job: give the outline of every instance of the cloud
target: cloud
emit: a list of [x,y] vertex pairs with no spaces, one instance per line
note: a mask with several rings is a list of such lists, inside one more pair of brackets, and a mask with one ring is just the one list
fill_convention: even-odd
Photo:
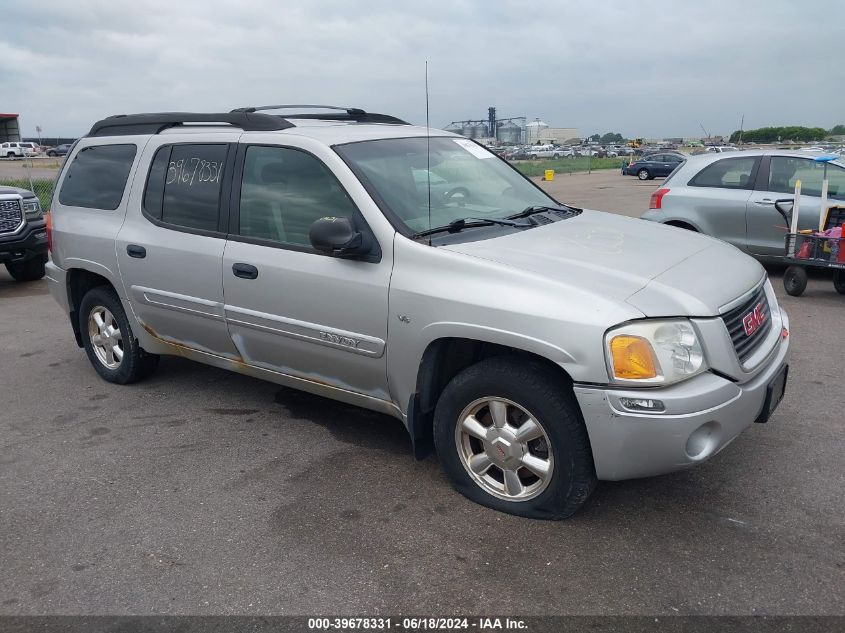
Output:
[[745,114],[746,127],[793,123],[829,127],[842,121],[843,88],[839,26],[845,22],[845,2],[820,0],[809,5],[788,0],[712,0],[705,2],[592,2],[436,1],[409,3],[381,0],[356,3],[321,0],[279,3],[268,0],[138,1],[108,4],[92,0],[46,0],[3,6],[4,39],[0,44],[0,75],[3,79],[3,110],[20,112],[24,134],[31,135],[39,124],[47,135],[82,135],[96,119],[115,113],[184,110],[215,111],[246,105],[285,102],[335,103],[395,114],[415,122],[424,122],[424,61],[429,60],[432,124],[441,126],[453,120],[486,117],[486,107],[496,105],[500,115],[540,117],[554,126],[577,127],[583,134],[616,130],[630,136],[699,135],[701,124],[714,133],[730,133]]

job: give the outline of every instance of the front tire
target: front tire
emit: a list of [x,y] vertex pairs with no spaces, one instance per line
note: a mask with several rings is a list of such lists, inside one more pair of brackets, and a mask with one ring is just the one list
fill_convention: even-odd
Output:
[[21,263],[8,263],[5,265],[8,272],[12,278],[19,282],[35,281],[41,279],[45,274],[45,263],[44,259],[40,257]]
[[111,286],[97,286],[86,293],[81,303],[79,311],[79,324],[85,349],[90,362],[99,375],[106,381],[118,384],[128,384],[143,379],[152,373],[157,366],[159,359],[158,355],[148,353],[142,349],[133,334],[127,317],[119,298]]
[[571,516],[582,506],[595,487],[596,477],[588,435],[577,403],[569,385],[558,375],[539,363],[515,358],[497,357],[482,361],[462,371],[446,386],[435,408],[434,436],[437,453],[454,487],[472,501],[500,511],[524,517],[542,519],[561,519]]
[[643,181],[651,179],[652,177],[648,169],[641,169],[637,172],[637,176],[639,180]]

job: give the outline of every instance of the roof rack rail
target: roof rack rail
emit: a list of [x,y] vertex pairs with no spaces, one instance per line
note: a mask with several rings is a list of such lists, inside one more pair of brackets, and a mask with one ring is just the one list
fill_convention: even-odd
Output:
[[[157,134],[166,129],[189,123],[225,123],[246,131],[277,131],[296,127],[288,118],[334,121],[347,121],[363,123],[381,123],[409,125],[407,122],[389,115],[370,113],[358,108],[347,108],[335,106],[311,105],[277,105],[239,108],[226,113],[202,113],[180,112],[150,113],[111,116],[96,122],[87,136],[104,136],[150,134]],[[289,114],[284,116],[263,113],[262,111],[295,108],[326,109],[338,112],[324,114],[306,113]]]
[[321,109],[337,111],[338,113],[323,114],[313,113],[307,113],[285,114],[284,117],[288,119],[302,119],[336,121],[350,121],[362,123],[386,123],[404,125],[410,125],[406,121],[390,115],[368,112],[359,108],[325,105],[303,104],[285,104],[281,105],[255,106],[236,108],[230,112],[235,113],[255,113],[268,110],[309,109]]
[[279,116],[245,111],[235,111],[227,113],[196,113],[184,112],[150,113],[111,116],[96,122],[87,136],[102,136],[148,134],[156,134],[166,129],[187,123],[226,123],[246,131],[276,131],[291,128],[294,124]]

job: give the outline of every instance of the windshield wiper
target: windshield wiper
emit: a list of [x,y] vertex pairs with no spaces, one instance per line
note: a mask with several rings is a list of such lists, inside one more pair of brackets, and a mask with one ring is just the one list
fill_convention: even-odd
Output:
[[560,203],[558,206],[553,206],[533,205],[528,207],[517,213],[507,217],[507,219],[516,219],[528,217],[534,214],[550,211],[577,211],[574,208]]
[[534,226],[533,224],[521,222],[517,222],[509,218],[486,218],[468,217],[455,220],[446,225],[429,229],[415,233],[412,238],[422,237],[442,232],[456,233],[466,228],[479,227],[493,225],[499,225],[522,228],[530,228]]

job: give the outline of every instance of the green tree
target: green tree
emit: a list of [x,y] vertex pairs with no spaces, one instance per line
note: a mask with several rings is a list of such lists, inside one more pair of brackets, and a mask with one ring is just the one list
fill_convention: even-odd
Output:
[[620,143],[625,141],[624,137],[620,134],[616,132],[609,132],[603,135],[602,135],[600,140],[602,144],[615,143]]
[[781,127],[765,127],[756,129],[741,131],[737,130],[730,137],[730,142],[738,142],[741,136],[742,142],[771,143],[790,140],[798,142],[818,141],[824,139],[828,132],[822,128],[817,127],[811,128],[800,126],[783,126]]
[[838,124],[831,128],[829,132],[832,135],[845,135],[845,125],[841,124]]

